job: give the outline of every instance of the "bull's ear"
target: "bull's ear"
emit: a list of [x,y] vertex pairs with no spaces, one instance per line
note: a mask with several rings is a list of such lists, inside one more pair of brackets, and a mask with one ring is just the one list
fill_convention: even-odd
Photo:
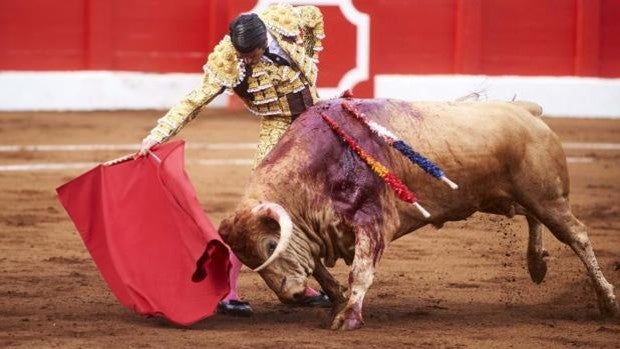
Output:
[[261,224],[267,231],[272,232],[279,232],[280,230],[280,226],[278,222],[273,218],[270,216],[265,216],[267,215],[263,216],[260,216],[259,220]]
[[[293,224],[291,218],[285,209],[277,203],[263,203],[256,206],[251,210],[252,214],[260,219],[262,219],[261,224],[265,224],[272,225],[279,228],[280,236],[276,247],[272,249],[272,252],[267,260],[260,266],[254,269],[254,271],[260,271],[276,259],[287,247],[291,239],[293,232]],[[269,251],[272,248],[268,248]]]
[[231,218],[226,218],[221,222],[219,227],[218,230],[219,235],[226,241],[227,241],[231,234],[233,225],[232,220]]

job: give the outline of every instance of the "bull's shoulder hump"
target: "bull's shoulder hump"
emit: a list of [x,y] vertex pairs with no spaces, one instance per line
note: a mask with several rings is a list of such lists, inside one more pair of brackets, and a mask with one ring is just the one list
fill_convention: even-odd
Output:
[[464,111],[465,110],[472,110],[483,111],[512,109],[513,110],[517,109],[527,111],[530,115],[537,116],[541,116],[543,112],[542,108],[538,103],[522,100],[517,101],[462,101],[440,102],[414,102],[413,104],[423,109],[447,109]]
[[543,112],[542,107],[538,104],[534,102],[522,100],[512,101],[490,100],[492,101],[465,101],[447,102],[455,106],[474,106],[482,108],[498,108],[507,107],[512,109],[516,107],[522,109],[526,111],[530,114],[534,116],[541,116]]
[[520,107],[526,110],[531,114],[534,116],[541,116],[543,112],[543,108],[538,104],[533,102],[527,101],[511,101],[510,104]]

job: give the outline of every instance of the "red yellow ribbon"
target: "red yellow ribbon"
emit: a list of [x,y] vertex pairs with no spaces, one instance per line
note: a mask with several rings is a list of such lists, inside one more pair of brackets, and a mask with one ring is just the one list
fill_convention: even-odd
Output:
[[370,155],[350,136],[331,119],[328,115],[323,112],[321,115],[326,122],[335,133],[340,136],[343,140],[354,152],[358,154],[363,161],[390,187],[401,200],[413,204],[417,203],[417,198],[413,192],[409,190],[405,184],[382,164]]

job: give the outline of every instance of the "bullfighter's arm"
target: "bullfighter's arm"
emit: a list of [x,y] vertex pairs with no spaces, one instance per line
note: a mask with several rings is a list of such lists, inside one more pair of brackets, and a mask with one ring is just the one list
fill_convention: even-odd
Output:
[[201,84],[189,93],[178,103],[174,106],[161,118],[157,121],[157,126],[152,129],[147,137],[159,143],[163,143],[178,133],[180,129],[196,117],[201,108],[209,103],[224,90],[224,87],[216,83],[209,78],[209,73],[205,73]]
[[303,34],[304,46],[308,55],[318,62],[319,53],[323,50],[322,41],[325,37],[323,16],[320,10],[314,6],[300,6],[298,9],[301,20],[301,27]]
[[213,51],[208,57],[207,63],[203,66],[204,72],[201,84],[188,94],[165,115],[159,119],[156,127],[152,129],[146,139],[150,139],[158,143],[164,142],[176,134],[182,127],[195,118],[201,108],[209,103],[226,89],[231,90],[241,82],[245,76],[245,66],[240,62],[230,38],[227,34],[216,46]]

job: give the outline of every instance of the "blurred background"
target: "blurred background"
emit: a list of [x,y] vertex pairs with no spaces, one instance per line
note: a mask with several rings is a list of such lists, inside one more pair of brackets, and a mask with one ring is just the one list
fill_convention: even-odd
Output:
[[[411,100],[451,100],[476,91],[491,99],[529,99],[541,103],[549,115],[593,117],[616,117],[620,113],[620,0],[305,0],[288,2],[294,4],[315,4],[323,10],[327,35],[319,65],[320,73],[318,82],[322,97],[330,98],[351,87],[359,97],[387,97]],[[256,11],[274,1],[152,0],[0,0],[0,110],[68,110],[167,109],[198,83],[208,54],[227,31],[228,22],[243,11]],[[234,98],[223,96],[209,106],[236,108],[241,104]]]

